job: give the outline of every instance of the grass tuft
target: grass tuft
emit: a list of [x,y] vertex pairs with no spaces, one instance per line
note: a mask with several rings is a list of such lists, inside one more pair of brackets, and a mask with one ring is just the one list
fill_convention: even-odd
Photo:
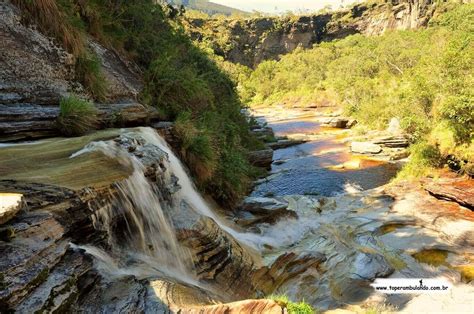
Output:
[[60,113],[57,119],[57,127],[64,136],[81,136],[92,130],[96,129],[98,123],[97,110],[92,103],[73,96],[61,99],[60,106]]
[[106,99],[107,86],[106,81],[101,70],[101,62],[97,55],[90,52],[86,52],[78,56],[76,63],[76,74],[77,78],[89,91],[94,98],[101,101]]

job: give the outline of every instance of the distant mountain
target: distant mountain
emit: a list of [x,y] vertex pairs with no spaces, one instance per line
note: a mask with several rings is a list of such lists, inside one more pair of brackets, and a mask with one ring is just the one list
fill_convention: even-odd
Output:
[[225,6],[220,4],[214,3],[208,0],[168,0],[168,3],[179,6],[179,5],[183,5],[187,8],[201,11],[211,15],[216,14],[225,14],[223,15],[240,14],[246,15],[250,13],[237,9]]

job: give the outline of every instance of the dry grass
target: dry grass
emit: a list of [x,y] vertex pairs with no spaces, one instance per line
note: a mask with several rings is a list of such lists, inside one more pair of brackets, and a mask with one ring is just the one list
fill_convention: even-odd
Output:
[[34,0],[30,1],[20,0],[12,0],[13,4],[20,8],[23,14],[23,18],[29,23],[33,23],[37,25],[42,32],[56,38],[65,48],[68,51],[77,57],[83,53],[85,49],[85,42],[83,34],[75,28],[70,25],[67,20],[64,13],[62,13],[55,0]]

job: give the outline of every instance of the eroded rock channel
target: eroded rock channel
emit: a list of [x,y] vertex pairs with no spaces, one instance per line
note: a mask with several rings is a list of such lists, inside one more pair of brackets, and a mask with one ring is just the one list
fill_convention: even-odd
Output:
[[[100,131],[73,138],[61,138],[55,123],[60,110],[58,101],[72,92],[86,97],[85,90],[74,79],[73,57],[35,28],[22,24],[19,10],[8,1],[0,2],[0,33],[2,40],[0,102],[0,312],[35,313],[66,312],[112,313],[282,313],[287,310],[279,303],[265,298],[272,294],[286,294],[292,301],[304,300],[320,311],[346,309],[358,311],[374,307],[411,312],[428,311],[471,311],[474,250],[473,181],[447,176],[442,180],[390,183],[398,168],[398,160],[406,157],[407,139],[394,128],[388,133],[372,134],[370,138],[357,138],[347,128],[355,122],[312,112],[273,108],[255,113],[265,125],[254,126],[254,134],[268,141],[266,148],[249,154],[254,165],[271,169],[269,175],[256,182],[253,190],[235,212],[230,213],[209,202],[197,191],[185,167],[170,148],[172,123],[160,121],[158,111],[137,102],[137,95],[144,86],[139,74],[114,51],[104,48],[90,37],[88,43],[98,56],[108,87],[103,104],[97,104]],[[413,295],[403,297],[378,294],[370,285],[375,278],[428,278],[443,277],[454,285],[449,295]],[[409,21],[410,14],[403,13],[401,21]],[[401,5],[404,12],[412,6]]]
[[[374,165],[369,161],[359,161],[356,166],[360,174],[347,177],[344,173],[350,164],[349,144],[344,142],[339,130],[329,129],[322,131],[316,118],[297,117],[293,122],[296,127],[310,123],[311,133],[304,143],[276,150],[272,174],[258,184],[233,217],[224,217],[197,192],[184,167],[155,129],[147,128],[106,130],[82,138],[42,141],[28,144],[14,144],[1,148],[1,189],[13,199],[9,208],[17,213],[2,216],[1,304],[3,310],[52,312],[62,310],[93,312],[170,312],[283,311],[279,304],[269,300],[237,301],[264,297],[270,294],[286,294],[294,300],[305,300],[320,311],[351,306],[387,306],[402,310],[428,306],[422,297],[402,298],[375,293],[370,284],[375,278],[445,277],[454,284],[453,294],[427,303],[448,309],[455,306],[463,310],[462,298],[473,289],[465,283],[471,281],[474,215],[464,204],[433,197],[433,182],[426,182],[424,186],[386,185],[388,175],[365,187],[350,179],[377,178],[377,173],[360,177]],[[328,168],[341,175],[340,186],[329,194],[334,182],[319,191],[306,192],[302,187],[309,183],[315,187],[324,186],[325,176],[318,181],[300,175]],[[278,176],[284,165],[290,166],[290,188],[271,189],[282,184]],[[336,154],[334,158],[322,158],[318,145],[329,154]],[[374,160],[377,168],[396,166]],[[300,158],[315,159],[314,163],[298,163]],[[460,197],[469,203],[470,188]],[[452,179],[448,184],[453,185],[459,179]],[[288,155],[284,163],[277,162]]]

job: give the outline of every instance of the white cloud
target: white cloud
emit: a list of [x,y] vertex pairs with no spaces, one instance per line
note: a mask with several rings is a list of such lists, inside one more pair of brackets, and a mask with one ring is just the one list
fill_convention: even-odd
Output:
[[212,2],[248,11],[257,11],[269,13],[279,13],[287,11],[300,12],[311,12],[319,10],[327,5],[331,5],[334,9],[338,8],[342,5],[346,5],[356,1],[352,0],[209,0]]

